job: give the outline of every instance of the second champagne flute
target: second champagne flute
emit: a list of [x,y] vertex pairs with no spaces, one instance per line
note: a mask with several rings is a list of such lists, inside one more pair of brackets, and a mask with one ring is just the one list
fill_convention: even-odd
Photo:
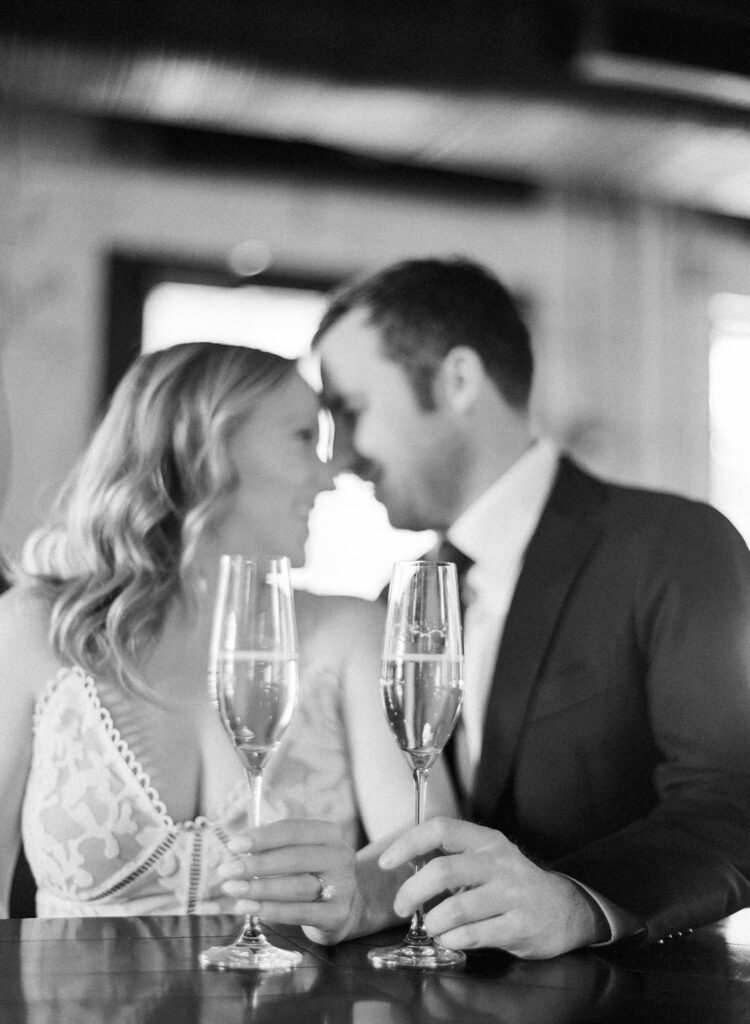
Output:
[[[248,560],[241,556],[222,555],[209,658],[209,687],[211,698],[247,773],[251,791],[254,826],[259,826],[263,768],[280,742],[291,720],[296,704],[298,688],[298,648],[289,560],[285,557]],[[232,945],[210,948],[200,954],[200,966],[217,969],[282,970],[298,965],[302,958],[299,952],[279,948],[271,944],[263,933],[257,915],[248,915],[241,933]]]
[[[412,561],[395,563],[390,586],[381,678],[382,699],[389,725],[412,770],[415,788],[415,824],[423,822],[428,774],[451,734],[459,715],[463,696],[463,653],[460,608],[456,567],[452,562]],[[457,966],[465,961],[465,953],[442,947],[426,933],[421,906],[413,916],[408,934],[399,945],[372,949],[367,955],[374,966],[428,968]]]

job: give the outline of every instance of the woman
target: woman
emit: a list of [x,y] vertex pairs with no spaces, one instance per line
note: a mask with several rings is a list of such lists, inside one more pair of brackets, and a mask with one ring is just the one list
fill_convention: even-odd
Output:
[[[296,602],[301,655],[301,700],[292,725],[266,773],[263,821],[285,820],[250,831],[248,788],[243,769],[207,700],[205,672],[218,554],[228,551],[287,554],[295,565],[303,563],[308,516],[318,491],[332,488],[331,470],[317,459],[318,399],[289,362],[272,354],[199,342],[140,357],[125,377],[77,470],[65,485],[48,524],[29,540],[23,580],[0,599],[0,660],[4,674],[0,720],[0,910],[5,912],[8,884],[21,837],[38,886],[37,910],[41,916],[124,915],[235,912],[238,896],[260,901],[265,917],[307,924],[323,942],[374,929],[392,920],[391,899],[397,881],[380,874],[375,858],[389,835],[409,824],[412,806],[411,779],[379,707],[377,679],[383,611],[363,601],[298,594]],[[447,782],[437,778],[430,803],[435,814],[454,810]],[[235,858],[231,849],[247,852],[253,846],[271,853]]]

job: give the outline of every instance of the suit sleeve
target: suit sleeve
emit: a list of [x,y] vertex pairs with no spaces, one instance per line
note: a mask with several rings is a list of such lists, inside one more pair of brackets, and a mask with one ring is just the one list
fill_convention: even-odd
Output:
[[649,940],[722,917],[750,903],[750,554],[742,538],[720,514],[707,506],[676,502],[651,533],[652,543],[643,549],[633,597],[633,625],[646,662],[646,693],[650,723],[659,756],[653,782],[659,800],[651,814],[560,859],[554,866],[635,915],[644,925]]

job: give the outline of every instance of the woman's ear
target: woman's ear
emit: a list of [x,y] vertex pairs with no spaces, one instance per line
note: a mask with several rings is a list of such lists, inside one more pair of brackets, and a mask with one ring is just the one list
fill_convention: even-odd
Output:
[[448,407],[458,414],[466,413],[475,403],[479,397],[486,374],[485,368],[480,356],[475,350],[467,346],[458,346],[451,349],[444,358],[434,379],[433,392],[436,405]]

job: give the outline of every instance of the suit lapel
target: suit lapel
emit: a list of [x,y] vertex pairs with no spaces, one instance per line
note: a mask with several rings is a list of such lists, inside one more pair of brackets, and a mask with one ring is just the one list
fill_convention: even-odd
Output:
[[605,495],[605,487],[563,458],[549,499],[527,549],[522,569],[506,619],[486,711],[481,756],[477,772],[472,814],[475,820],[495,823],[500,802],[509,779],[513,759],[527,708],[549,644],[570,588],[600,532],[600,520],[597,514]]

